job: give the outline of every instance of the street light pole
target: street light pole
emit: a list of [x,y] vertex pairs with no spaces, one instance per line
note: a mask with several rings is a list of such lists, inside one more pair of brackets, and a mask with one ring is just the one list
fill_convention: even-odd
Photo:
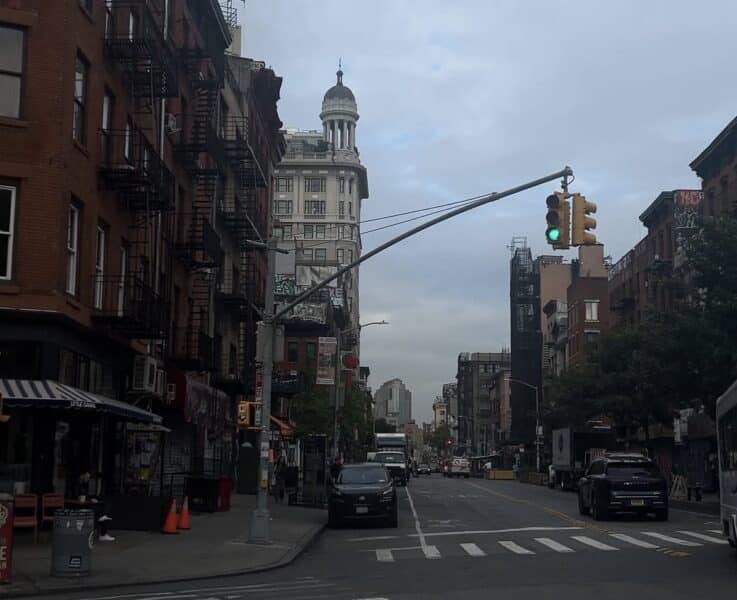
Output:
[[535,394],[535,413],[536,417],[535,434],[536,456],[536,470],[539,474],[541,467],[541,455],[540,448],[541,444],[540,435],[540,424],[539,401],[539,391],[538,387],[518,379],[510,378],[509,383],[516,383],[527,387],[534,390]]

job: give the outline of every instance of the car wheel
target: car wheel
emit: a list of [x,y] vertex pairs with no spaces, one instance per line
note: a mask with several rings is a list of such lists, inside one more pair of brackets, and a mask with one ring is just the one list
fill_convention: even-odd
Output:
[[607,512],[604,508],[600,506],[600,501],[597,495],[594,492],[592,499],[591,512],[594,520],[599,521],[605,520],[608,516]]
[[335,511],[329,508],[328,513],[328,527],[332,529],[336,529],[340,527],[341,523],[341,520],[335,512]]
[[668,521],[669,515],[669,508],[659,510],[655,511],[655,517],[657,521]]
[[585,502],[584,501],[582,492],[579,491],[578,496],[578,504],[579,514],[584,515],[588,515],[590,511],[589,508],[585,506]]

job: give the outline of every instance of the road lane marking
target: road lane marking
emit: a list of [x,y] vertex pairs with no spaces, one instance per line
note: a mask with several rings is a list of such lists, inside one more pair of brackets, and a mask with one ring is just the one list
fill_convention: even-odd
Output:
[[678,531],[677,533],[692,537],[704,541],[724,545],[728,544],[727,540],[723,538],[718,538],[711,536],[699,533],[687,531]]
[[614,533],[610,536],[619,540],[633,545],[648,549],[658,549],[658,546],[649,542],[643,541],[625,534]]
[[376,549],[376,555],[377,561],[382,562],[394,562],[394,557],[391,549]]
[[[575,526],[566,527],[530,526],[532,527],[513,528],[489,530],[473,530],[459,531],[437,532],[424,533],[424,538],[434,537],[478,535],[507,533],[534,532],[578,531],[584,528]],[[417,537],[417,534],[408,534],[408,537]]]
[[481,557],[486,556],[486,553],[479,547],[474,543],[461,543],[460,545],[463,550],[470,556],[475,557]]
[[573,553],[574,550],[549,538],[534,538],[537,542],[547,547],[556,552],[565,553]]
[[573,539],[583,544],[600,550],[607,551],[617,551],[620,549],[615,547],[611,546],[589,537],[585,536],[572,536],[572,540]]
[[702,546],[702,544],[669,536],[655,532],[640,532],[644,535],[651,537],[674,544],[685,546],[694,547]]
[[725,533],[720,529],[710,529],[706,531],[713,533],[721,534]]
[[388,535],[386,536],[375,536],[363,537],[349,538],[345,541],[353,542],[374,541],[379,541],[399,539],[401,537],[397,535]]
[[417,535],[423,552],[427,558],[440,558],[440,554],[435,546],[428,546],[423,532],[420,525],[420,521],[410,492],[408,486],[403,489],[405,489],[412,513],[413,513]]
[[532,555],[536,553],[523,547],[512,541],[499,541],[498,543],[505,548],[517,554],[526,555]]

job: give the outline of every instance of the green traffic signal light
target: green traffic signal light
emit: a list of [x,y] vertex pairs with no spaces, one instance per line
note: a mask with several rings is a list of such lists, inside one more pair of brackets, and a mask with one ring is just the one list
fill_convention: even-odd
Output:
[[556,228],[552,228],[547,230],[546,235],[549,242],[557,242],[560,240],[560,236],[561,234],[560,229]]

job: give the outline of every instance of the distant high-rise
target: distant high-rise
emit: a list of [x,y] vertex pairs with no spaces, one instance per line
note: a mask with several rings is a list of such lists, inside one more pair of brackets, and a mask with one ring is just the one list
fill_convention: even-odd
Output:
[[395,378],[384,383],[375,393],[375,411],[374,415],[376,419],[384,419],[389,423],[399,428],[412,421],[412,410],[411,405],[412,399],[412,395],[400,378]]

